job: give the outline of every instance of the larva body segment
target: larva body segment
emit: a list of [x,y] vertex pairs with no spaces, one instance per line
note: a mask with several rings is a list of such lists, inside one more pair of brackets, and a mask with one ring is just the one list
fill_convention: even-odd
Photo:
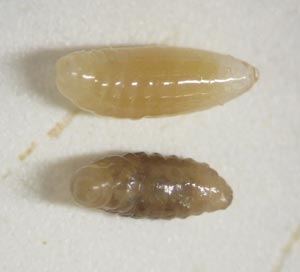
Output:
[[228,207],[232,200],[232,190],[218,174],[206,164],[197,162],[191,159],[181,159],[175,156],[165,157],[155,153],[150,155],[143,153],[129,153],[122,156],[114,156],[105,158],[79,169],[73,177],[71,184],[71,190],[74,197],[77,202],[85,206],[104,210],[126,216],[156,218],[172,218],[177,217],[184,218],[190,215],[196,215],[206,212],[210,212]]
[[257,70],[249,64],[226,55],[200,50],[187,48],[165,47],[155,46],[157,47],[130,47],[110,48],[88,51],[80,51],[62,57],[57,63],[57,85],[60,92],[80,108],[97,114],[125,118],[137,118],[179,114],[207,109],[214,106],[223,104],[247,91],[256,82],[258,75]]

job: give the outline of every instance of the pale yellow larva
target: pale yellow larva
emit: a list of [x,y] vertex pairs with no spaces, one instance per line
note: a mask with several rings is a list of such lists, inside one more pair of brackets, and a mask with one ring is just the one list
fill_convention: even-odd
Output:
[[71,191],[76,201],[85,206],[104,210],[126,216],[138,217],[161,218],[172,218],[177,217],[184,218],[190,215],[198,215],[204,212],[210,212],[228,207],[232,200],[232,190],[218,174],[206,164],[197,162],[191,159],[181,159],[174,156],[164,157],[156,153],[149,155],[142,153],[130,153],[122,156],[114,156],[105,158],[81,168],[76,172],[72,179]]
[[249,90],[258,78],[258,71],[252,66],[230,56],[196,49],[155,46],[153,47],[130,47],[110,48],[88,51],[80,51],[65,56],[58,60],[56,67],[57,71],[57,85],[60,92],[80,108],[98,114],[126,118],[137,118],[179,114],[207,109],[214,106],[223,104]]

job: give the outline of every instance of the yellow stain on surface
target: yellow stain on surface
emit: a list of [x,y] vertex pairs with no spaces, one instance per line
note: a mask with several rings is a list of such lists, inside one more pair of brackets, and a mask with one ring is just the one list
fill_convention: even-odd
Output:
[[300,225],[298,225],[296,229],[293,231],[292,231],[288,240],[284,247],[283,247],[281,256],[280,257],[277,262],[276,266],[273,268],[272,272],[281,272],[285,262],[287,258],[290,254],[292,251],[293,247],[296,242],[300,240]]
[[21,161],[23,161],[36,149],[37,145],[37,143],[33,141],[30,145],[25,151],[18,155],[18,159]]
[[52,138],[55,138],[59,136],[62,132],[71,122],[75,116],[79,111],[80,110],[74,110],[68,113],[50,129],[47,133],[48,136]]
[[11,173],[10,170],[6,170],[1,176],[1,180],[5,180],[8,176],[10,176]]

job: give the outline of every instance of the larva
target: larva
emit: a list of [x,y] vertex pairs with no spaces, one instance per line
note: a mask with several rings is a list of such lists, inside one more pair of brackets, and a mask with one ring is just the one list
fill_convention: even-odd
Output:
[[171,156],[165,157],[157,153],[148,155],[144,153],[129,153],[125,155],[107,157],[79,169],[72,178],[71,189],[73,195],[76,201],[84,206],[100,209],[125,216],[156,218],[172,218],[177,217],[184,218],[190,215],[197,215],[203,213],[227,208],[230,204],[232,200],[232,190],[218,174],[206,164],[197,162],[191,159],[182,159],[175,156]]
[[203,110],[222,104],[246,92],[258,80],[258,72],[254,67],[244,62],[229,56],[197,49],[155,46],[157,47],[130,47],[110,48],[88,51],[81,51],[69,54],[59,59],[56,66],[57,74],[57,86],[61,93],[80,108],[101,115],[105,115],[123,118],[134,118],[151,117],[165,115],[172,115]]

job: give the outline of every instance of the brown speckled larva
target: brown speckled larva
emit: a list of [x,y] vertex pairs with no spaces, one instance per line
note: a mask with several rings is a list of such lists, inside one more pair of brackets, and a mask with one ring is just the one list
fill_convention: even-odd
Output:
[[87,207],[96,208],[126,216],[138,217],[161,218],[172,218],[177,217],[184,218],[190,215],[197,215],[203,213],[227,208],[230,204],[232,200],[232,190],[220,176],[206,164],[197,162],[191,159],[181,159],[174,156],[164,157],[158,154],[154,154],[148,155],[144,153],[130,153],[125,155],[108,157],[83,167],[79,169],[73,177],[71,187],[72,193],[77,202]]

